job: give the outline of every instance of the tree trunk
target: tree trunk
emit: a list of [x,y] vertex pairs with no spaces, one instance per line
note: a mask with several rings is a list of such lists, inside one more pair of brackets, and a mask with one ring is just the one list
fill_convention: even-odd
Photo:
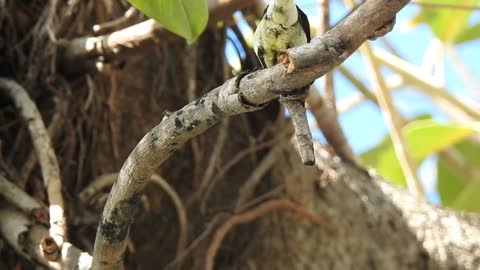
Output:
[[255,234],[248,237],[254,241],[245,251],[234,253],[240,258],[235,269],[478,269],[480,265],[480,233],[479,229],[480,221],[479,215],[468,215],[437,207],[415,199],[406,191],[387,182],[379,176],[326,156],[316,158],[324,162],[322,166],[327,173],[323,174],[317,169],[301,169],[296,177],[287,178],[287,189],[291,199],[298,202],[322,217],[326,224],[326,228],[321,228],[299,217],[278,212],[261,218],[255,228]]

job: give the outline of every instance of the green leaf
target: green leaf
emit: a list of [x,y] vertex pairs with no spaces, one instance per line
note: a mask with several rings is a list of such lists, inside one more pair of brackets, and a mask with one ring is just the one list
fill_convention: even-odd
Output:
[[[430,119],[426,120],[416,120],[406,125],[402,130],[403,135],[411,153],[413,160],[418,164],[429,155],[447,148],[463,140],[472,134],[478,127],[478,123],[464,124],[443,124],[437,123]],[[381,144],[367,152],[359,157],[364,164],[375,167],[380,174],[393,182],[403,186],[407,186],[392,143],[388,136]]]
[[454,208],[465,211],[474,212],[480,213],[480,177],[476,177],[478,178],[471,180],[468,184],[459,195],[455,201],[453,205]]
[[437,164],[437,187],[441,201],[443,206],[452,206],[455,200],[465,187],[465,186],[469,179],[467,179],[448,165],[448,162],[443,159],[444,158],[439,158]]
[[[427,23],[435,35],[444,42],[449,43],[454,43],[459,35],[468,27],[468,21],[472,11],[467,9],[438,8],[422,7],[421,11],[418,16],[413,19],[414,23],[423,22]],[[480,1],[476,0],[465,0],[461,1],[457,0],[436,0],[435,4],[448,4],[453,5],[457,4],[470,5],[474,5]]]
[[[463,170],[459,172],[457,168],[450,167],[447,162],[440,157],[437,166],[437,182],[439,193],[443,206],[456,207],[455,203],[460,194],[464,192],[465,188],[473,181],[475,181],[475,174],[479,174],[478,169],[479,162],[478,157],[480,153],[480,145],[473,141],[474,140],[467,139],[455,145],[452,149],[454,151],[461,157],[464,164],[462,167],[469,168],[472,170],[474,175],[469,175],[470,172]],[[462,210],[468,210],[467,208]]]
[[200,34],[204,31],[208,21],[208,6],[206,0],[129,0],[130,3],[148,16],[154,19],[164,27],[170,31],[175,33],[181,36],[191,43],[197,39]]
[[467,42],[480,38],[480,23],[479,23],[472,26],[469,26],[461,31],[456,37],[455,39],[455,43],[459,44]]

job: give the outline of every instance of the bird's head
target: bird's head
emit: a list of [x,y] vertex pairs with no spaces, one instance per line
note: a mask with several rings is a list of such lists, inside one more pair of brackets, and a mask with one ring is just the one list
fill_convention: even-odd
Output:
[[294,24],[297,20],[298,15],[296,6],[294,0],[272,0],[269,5],[266,12],[267,17],[272,18],[275,23],[281,24],[286,27],[289,27]]
[[294,0],[271,0],[271,3],[273,3],[277,6],[281,7],[290,5],[294,4]]

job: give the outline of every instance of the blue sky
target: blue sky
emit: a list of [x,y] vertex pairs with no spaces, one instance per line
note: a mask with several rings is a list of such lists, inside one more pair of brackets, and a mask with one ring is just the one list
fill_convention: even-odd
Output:
[[[383,140],[388,133],[383,121],[381,113],[376,105],[366,101],[353,109],[340,115],[340,122],[349,141],[356,153],[360,154],[370,149]],[[397,22],[393,32],[389,33],[386,37],[390,42],[407,61],[421,67],[424,56],[427,51],[430,42],[434,36],[427,25],[420,25],[413,27],[408,27],[406,22],[419,12],[420,8],[417,4],[408,4],[397,16]],[[396,107],[404,117],[411,118],[423,114],[431,114],[436,120],[444,122],[449,120],[429,98],[411,88],[404,87],[393,94]],[[480,89],[476,89],[477,94],[470,88],[453,68],[449,58],[445,58],[445,81],[447,89],[451,90],[454,95],[476,101],[479,105]],[[480,41],[474,41],[456,47],[456,51],[465,65],[468,67],[474,78],[480,78],[480,60],[478,56],[478,48],[480,48]],[[435,190],[436,164],[435,156],[426,160],[420,169],[418,174],[425,186],[431,202],[438,203],[438,197]],[[366,67],[360,55],[356,53],[344,62],[347,68],[369,87],[370,85],[370,78]],[[358,91],[337,71],[334,75],[337,103]],[[318,0],[297,0],[297,3],[309,17],[312,25],[318,18]],[[331,1],[331,24],[335,23],[342,19],[347,12],[341,1]],[[231,44],[227,48],[227,57],[231,59],[236,55]],[[470,23],[480,22],[480,12],[474,13],[471,18]],[[314,137],[324,140],[319,130],[313,130]],[[387,76],[393,74],[388,69],[382,69],[383,74]],[[382,47],[381,41],[374,41],[371,45]],[[320,80],[317,80],[317,86],[321,90]],[[244,30],[245,26],[240,27]]]

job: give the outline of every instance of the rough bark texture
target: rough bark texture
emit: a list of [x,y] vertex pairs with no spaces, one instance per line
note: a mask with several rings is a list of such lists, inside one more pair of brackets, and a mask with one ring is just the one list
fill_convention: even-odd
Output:
[[[316,158],[325,163],[324,168],[328,173],[328,178],[323,179],[318,169],[304,169],[298,172],[297,177],[289,178],[287,182],[287,192],[293,200],[299,202],[320,215],[328,225],[328,230],[323,230],[309,222],[281,213],[265,217],[258,222],[251,246],[241,253],[241,258],[234,269],[478,269],[480,265],[480,216],[463,214],[433,206],[415,199],[404,190],[387,182],[379,176],[372,175],[351,165],[323,157]],[[224,248],[224,254],[229,254],[228,248]]]

